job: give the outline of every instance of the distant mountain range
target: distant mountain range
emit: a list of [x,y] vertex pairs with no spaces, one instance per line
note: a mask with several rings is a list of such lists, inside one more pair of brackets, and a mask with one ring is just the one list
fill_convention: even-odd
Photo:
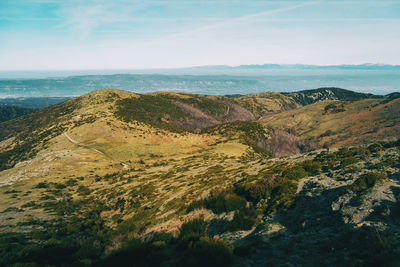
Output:
[[[108,75],[88,75],[45,78],[15,79],[0,79],[0,98],[31,97],[70,97],[82,95],[94,90],[104,88],[113,88],[138,93],[147,93],[159,91],[170,91],[200,94],[218,95],[237,94],[245,95],[255,93],[268,91],[281,92],[291,92],[309,88],[334,87],[344,88],[365,93],[386,94],[399,91],[400,85],[400,71],[395,66],[391,69],[327,69],[297,68],[291,69],[287,66],[280,68],[273,68],[269,65],[257,66],[248,66],[230,67],[224,66],[200,67],[191,69],[169,70],[170,73],[142,74],[123,73]],[[47,74],[51,77],[52,73]]]
[[[190,69],[210,69],[208,70],[215,69],[213,70],[222,69],[339,69],[362,70],[400,70],[400,65],[384,64],[376,64],[366,63],[364,64],[352,64],[330,65],[319,65],[297,64],[255,64],[234,66],[222,65],[200,66],[195,66]],[[187,69],[186,67],[181,69]]]

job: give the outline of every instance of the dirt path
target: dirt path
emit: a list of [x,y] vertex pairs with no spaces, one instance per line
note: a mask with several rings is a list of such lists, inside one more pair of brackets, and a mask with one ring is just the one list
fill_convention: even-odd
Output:
[[65,132],[64,131],[64,136],[71,142],[77,145],[84,147],[93,151],[100,154],[104,155],[104,153],[96,149],[87,147],[88,146],[83,145],[79,142],[73,139]]
[[[91,150],[108,158],[110,158],[102,152],[94,148],[92,148],[88,147],[73,139],[65,132],[64,131],[64,136],[71,142],[79,146],[81,146],[83,147]],[[126,164],[121,162],[121,166],[122,165],[124,169],[128,169],[130,167]]]

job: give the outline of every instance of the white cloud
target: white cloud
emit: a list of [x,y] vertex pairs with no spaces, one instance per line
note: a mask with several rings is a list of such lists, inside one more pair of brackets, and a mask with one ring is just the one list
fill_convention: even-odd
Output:
[[109,25],[116,22],[134,20],[135,18],[131,16],[134,10],[143,6],[142,1],[116,1],[94,0],[87,0],[83,1],[79,0],[74,0],[70,1],[66,1],[60,4],[60,7],[57,12],[59,16],[64,20],[58,27],[66,28],[70,28],[72,31],[81,35],[81,37],[86,37],[98,28]]

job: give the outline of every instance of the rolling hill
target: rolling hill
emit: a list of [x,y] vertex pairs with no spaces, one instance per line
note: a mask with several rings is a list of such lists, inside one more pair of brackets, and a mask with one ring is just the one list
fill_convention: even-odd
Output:
[[166,92],[139,94],[104,88],[5,122],[0,123],[0,214],[0,265],[57,266],[215,266],[340,265],[353,266],[382,264],[393,267],[400,262],[398,250],[400,231],[398,218],[400,193],[399,98],[378,98],[339,91],[332,95],[325,89],[306,93],[301,99],[315,99],[315,103],[302,102],[292,95],[269,93],[232,97]]
[[307,90],[300,91],[288,93],[281,93],[293,99],[297,103],[304,106],[325,100],[359,100],[371,98],[382,98],[382,96],[370,94],[361,93],[339,88],[332,87],[328,88],[322,88]]
[[361,144],[376,141],[397,139],[400,134],[400,116],[400,99],[389,99],[367,99],[356,101],[336,101],[328,100],[309,105],[293,110],[287,111],[262,118],[260,121],[263,125],[267,125],[282,129],[293,128],[299,136],[317,141],[321,146],[325,144],[332,147],[337,147]]

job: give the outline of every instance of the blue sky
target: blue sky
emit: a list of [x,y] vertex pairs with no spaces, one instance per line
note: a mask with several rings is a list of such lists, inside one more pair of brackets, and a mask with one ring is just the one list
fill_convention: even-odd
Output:
[[106,0],[0,0],[0,70],[92,69],[122,69],[163,68],[205,65],[230,65],[276,63],[285,64],[316,64],[320,65],[374,63],[400,64],[400,1],[339,0],[335,1],[323,0],[318,1],[240,0]]

